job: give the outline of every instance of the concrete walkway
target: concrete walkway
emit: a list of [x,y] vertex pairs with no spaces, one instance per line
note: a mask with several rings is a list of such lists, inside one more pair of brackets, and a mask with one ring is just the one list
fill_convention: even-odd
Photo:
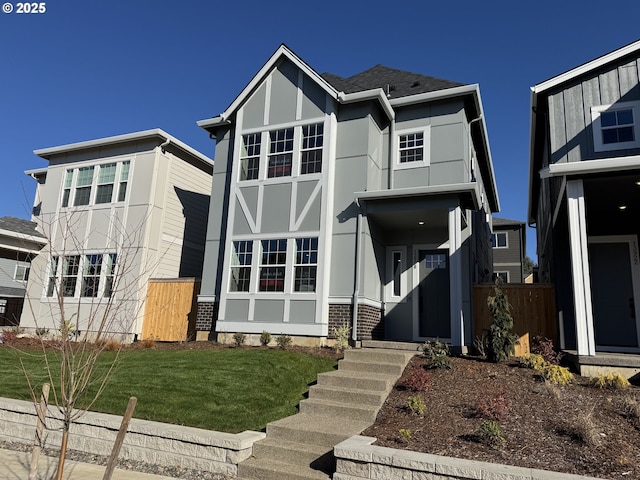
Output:
[[[31,458],[31,453],[0,449],[0,480],[27,480]],[[91,464],[82,463],[66,460],[63,478],[67,480],[102,480],[105,467]],[[168,480],[172,477],[149,474],[126,470],[116,469],[111,480]],[[39,463],[39,473],[38,480],[50,480],[55,478],[58,459],[41,455]]]

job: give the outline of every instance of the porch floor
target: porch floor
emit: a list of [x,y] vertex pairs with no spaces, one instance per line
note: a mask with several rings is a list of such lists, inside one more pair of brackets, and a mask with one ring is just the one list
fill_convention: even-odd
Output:
[[583,376],[596,376],[601,373],[616,372],[635,382],[640,382],[640,355],[623,353],[597,352],[595,356],[578,355],[575,350],[563,350],[565,360],[575,367],[576,370]]

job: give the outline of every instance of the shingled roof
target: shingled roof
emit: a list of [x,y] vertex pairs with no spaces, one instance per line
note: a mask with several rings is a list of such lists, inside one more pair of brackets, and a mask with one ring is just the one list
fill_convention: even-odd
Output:
[[456,87],[463,86],[464,84],[443,79],[386,67],[382,65],[377,65],[364,71],[347,78],[342,77],[329,73],[323,73],[321,76],[337,90],[348,94],[372,89],[381,88],[387,93],[389,98],[397,98],[440,90]]
[[0,229],[26,235],[29,235],[37,237],[45,237],[36,230],[36,223],[26,220],[15,217],[9,216],[0,217]]

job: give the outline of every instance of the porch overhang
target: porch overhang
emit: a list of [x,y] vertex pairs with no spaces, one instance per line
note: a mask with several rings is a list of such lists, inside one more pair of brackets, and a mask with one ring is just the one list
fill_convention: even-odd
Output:
[[475,182],[465,183],[407,188],[388,190],[367,191],[355,193],[355,200],[358,205],[368,201],[393,200],[397,199],[418,200],[422,197],[426,199],[433,199],[437,197],[458,197],[463,207],[475,210],[479,210],[481,205],[479,185]]

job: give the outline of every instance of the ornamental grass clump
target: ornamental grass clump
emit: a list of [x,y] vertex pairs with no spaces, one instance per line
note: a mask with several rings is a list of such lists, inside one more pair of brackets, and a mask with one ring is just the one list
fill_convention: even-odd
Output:
[[409,409],[412,413],[421,416],[425,414],[426,408],[426,404],[423,398],[418,395],[414,395],[416,396],[409,397],[407,405]]
[[482,443],[493,446],[504,446],[506,442],[501,426],[497,421],[487,420],[480,425],[475,435],[479,442]]
[[544,379],[546,381],[556,385],[567,385],[572,382],[574,377],[568,368],[556,365],[547,364],[542,372],[542,376]]
[[452,369],[452,362],[449,356],[449,349],[446,343],[435,340],[433,341],[427,341],[422,345],[423,354],[426,359],[425,367],[431,369]]
[[623,376],[616,372],[611,372],[607,374],[600,373],[597,377],[591,377],[589,383],[591,385],[601,389],[614,389],[614,390],[627,388],[630,386],[630,382]]

